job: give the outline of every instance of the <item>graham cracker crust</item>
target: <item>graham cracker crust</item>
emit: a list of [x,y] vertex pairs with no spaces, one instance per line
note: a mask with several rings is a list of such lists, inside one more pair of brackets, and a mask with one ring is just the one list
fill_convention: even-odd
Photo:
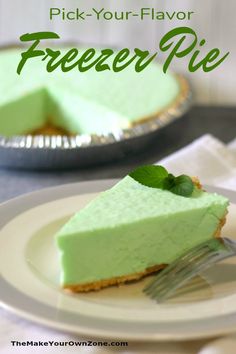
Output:
[[192,181],[198,189],[203,189],[199,179],[198,177],[191,177]]
[[228,213],[228,211],[227,211],[224,217],[220,220],[217,228],[213,236],[216,238],[220,238],[221,236],[221,231],[226,222],[226,217]]
[[72,292],[85,292],[101,290],[101,289],[109,286],[118,285],[130,282],[139,280],[144,277],[153,273],[158,272],[156,271],[163,269],[166,265],[164,264],[160,264],[162,265],[156,265],[148,268],[141,272],[128,275],[111,278],[98,281],[90,283],[82,284],[68,285],[64,285],[64,289],[69,291]]
[[71,136],[74,134],[71,134],[65,130],[61,128],[55,126],[49,123],[46,123],[45,125],[35,130],[28,133],[29,134],[33,136],[39,135],[50,136]]

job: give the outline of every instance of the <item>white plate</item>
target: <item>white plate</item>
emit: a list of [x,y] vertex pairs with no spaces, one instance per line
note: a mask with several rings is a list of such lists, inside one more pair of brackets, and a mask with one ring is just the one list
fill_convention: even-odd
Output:
[[[232,259],[215,266],[183,289],[170,301],[166,304],[158,305],[143,295],[142,290],[145,284],[150,281],[150,277],[139,282],[118,287],[114,287],[97,292],[85,294],[70,295],[62,291],[59,284],[59,264],[53,236],[63,223],[75,212],[86,204],[99,192],[112,186],[117,181],[111,180],[86,182],[52,188],[27,195],[8,202],[0,206],[1,219],[0,226],[0,267],[1,271],[0,284],[1,290],[0,299],[2,306],[19,315],[30,320],[55,328],[76,333],[87,336],[132,340],[175,340],[205,337],[229,332],[234,330],[236,325],[236,260]],[[236,193],[211,187],[207,190],[216,191],[229,197],[231,201],[227,224],[223,231],[223,235],[236,238]]]

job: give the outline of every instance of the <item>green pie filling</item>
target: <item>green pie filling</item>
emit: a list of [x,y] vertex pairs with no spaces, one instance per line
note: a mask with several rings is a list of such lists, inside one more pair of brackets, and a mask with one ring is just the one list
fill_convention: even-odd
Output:
[[[156,114],[170,105],[179,95],[181,89],[178,79],[171,73],[164,74],[161,66],[152,62],[144,71],[137,73],[132,66],[119,73],[111,71],[97,72],[93,69],[82,73],[75,70],[65,73],[58,70],[52,73],[48,73],[45,68],[45,63],[36,58],[29,60],[20,76],[15,71],[21,58],[21,48],[2,51],[0,55],[0,135],[11,136],[25,134],[37,129],[48,123],[65,130],[71,134],[101,134],[115,131],[122,128],[128,128],[136,121]],[[81,48],[80,53],[84,52],[87,48]]]
[[147,187],[140,184],[128,176],[113,187],[102,193],[69,220],[56,235],[56,241],[59,249],[61,268],[61,282],[64,287],[69,287],[78,284],[87,284],[116,277],[125,276],[141,272],[150,267],[157,265],[170,263],[185,251],[214,236],[227,211],[228,201],[225,197],[216,194],[204,192],[195,187],[193,194],[189,198],[173,194],[169,191]]

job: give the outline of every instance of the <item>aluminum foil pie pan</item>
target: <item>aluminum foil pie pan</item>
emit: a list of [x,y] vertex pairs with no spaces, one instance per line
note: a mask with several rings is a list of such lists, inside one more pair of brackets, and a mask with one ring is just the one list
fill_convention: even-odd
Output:
[[186,79],[181,76],[176,76],[181,88],[178,97],[164,110],[152,116],[135,122],[133,126],[127,129],[121,129],[105,135],[89,135],[63,136],[57,135],[53,136],[41,135],[30,135],[9,137],[0,136],[0,166],[15,168],[34,169],[57,169],[74,168],[107,162],[125,157],[127,155],[142,149],[150,142],[151,137],[161,129],[169,125],[170,123],[179,118],[189,109],[192,99],[192,95],[190,87]]

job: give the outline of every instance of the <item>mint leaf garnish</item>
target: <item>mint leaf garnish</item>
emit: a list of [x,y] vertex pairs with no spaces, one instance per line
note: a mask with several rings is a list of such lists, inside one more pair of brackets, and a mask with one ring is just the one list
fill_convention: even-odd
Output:
[[175,194],[186,197],[190,196],[193,192],[194,188],[194,184],[192,180],[189,176],[185,175],[181,175],[177,177],[167,171],[164,167],[157,165],[146,165],[137,168],[128,175],[138,182],[148,187],[155,188],[164,189],[162,190],[167,190]]
[[174,185],[169,189],[172,193],[183,196],[187,197],[191,195],[193,193],[194,185],[191,178],[189,176],[185,175],[181,175],[177,177],[176,176],[174,183]]
[[167,178],[164,179],[163,184],[163,189],[167,190],[171,190],[171,187],[172,189],[175,185],[175,181],[176,177],[172,174],[168,174]]
[[163,184],[164,180],[168,177],[168,173],[166,169],[164,167],[156,165],[146,165],[139,167],[130,173],[129,176],[136,180],[138,182],[146,186],[154,188],[163,188]]

